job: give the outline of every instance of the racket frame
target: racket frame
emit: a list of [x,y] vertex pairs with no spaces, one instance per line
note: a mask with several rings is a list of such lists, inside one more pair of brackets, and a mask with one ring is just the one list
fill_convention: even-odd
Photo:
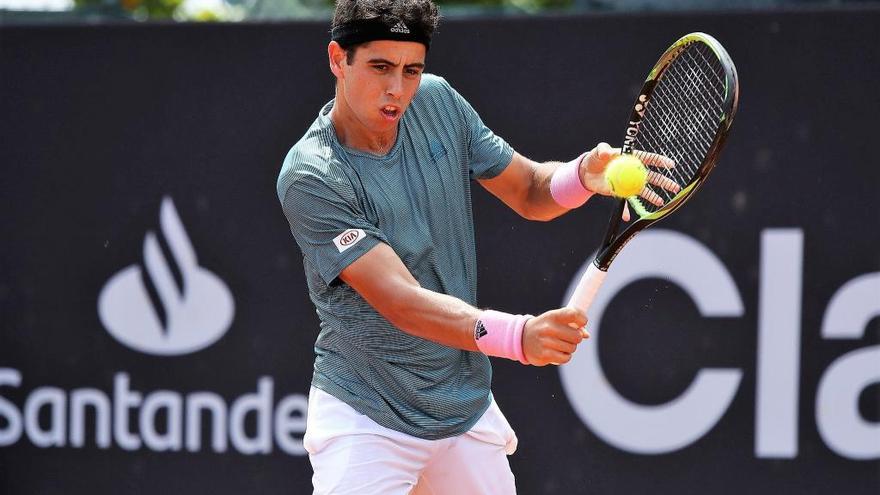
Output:
[[725,81],[725,97],[722,107],[727,110],[719,123],[719,128],[695,177],[687,184],[682,184],[682,190],[668,203],[658,210],[639,217],[618,234],[625,205],[629,202],[636,210],[639,206],[636,198],[620,199],[616,201],[603,241],[593,264],[601,271],[607,271],[615,257],[637,233],[675,211],[691,197],[705,181],[708,175],[714,167],[728,136],[738,104],[739,87],[737,71],[728,53],[715,38],[705,33],[695,32],[681,37],[665,51],[647,77],[632,109],[620,153],[633,155],[633,145],[639,133],[639,126],[652,96],[655,87],[672,61],[679,56],[683,49],[691,43],[698,42],[707,45],[715,54],[724,69]]

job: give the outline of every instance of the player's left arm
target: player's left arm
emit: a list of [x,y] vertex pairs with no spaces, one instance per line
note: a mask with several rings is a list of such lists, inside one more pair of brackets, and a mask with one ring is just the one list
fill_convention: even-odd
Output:
[[[539,163],[514,152],[510,163],[501,174],[490,179],[479,179],[480,184],[521,216],[529,220],[548,221],[571,210],[561,205],[552,197],[550,186],[553,175],[559,168],[570,164],[555,161]],[[610,196],[611,191],[604,177],[604,171],[609,161],[620,153],[605,143],[601,143],[590,151],[577,159],[578,176],[582,185],[590,192]]]
[[[523,217],[532,220],[546,221],[557,217],[581,205],[593,194],[612,196],[613,192],[605,176],[605,172],[610,162],[620,155],[621,151],[603,142],[571,162],[550,162],[538,163],[515,152],[508,166],[495,178],[478,180],[484,187]],[[670,158],[656,153],[638,152],[641,160],[647,165],[660,168],[672,168],[676,165]],[[676,194],[681,187],[676,183],[663,175],[648,173],[648,183]],[[641,197],[658,206],[662,205],[661,198],[646,188]],[[623,212],[623,221],[630,221],[629,210],[625,205]]]

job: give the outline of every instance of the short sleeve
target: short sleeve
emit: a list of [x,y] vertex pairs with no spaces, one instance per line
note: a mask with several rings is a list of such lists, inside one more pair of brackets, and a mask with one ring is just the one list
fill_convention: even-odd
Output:
[[461,114],[467,131],[470,174],[471,179],[488,179],[499,175],[511,162],[513,155],[513,149],[506,141],[497,135],[485,125],[478,114],[465,98],[449,86],[453,94],[457,106]]
[[367,220],[357,204],[351,185],[344,181],[329,181],[315,175],[303,175],[291,183],[283,197],[282,207],[295,239],[307,261],[312,264],[326,284],[331,285],[344,269],[380,242],[388,242],[383,233]]

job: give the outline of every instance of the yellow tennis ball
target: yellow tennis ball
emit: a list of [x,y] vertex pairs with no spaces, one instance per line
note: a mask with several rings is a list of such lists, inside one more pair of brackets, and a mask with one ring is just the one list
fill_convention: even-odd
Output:
[[605,177],[609,184],[614,195],[618,197],[625,198],[639,194],[645,186],[647,181],[648,170],[638,158],[632,155],[620,155],[609,162],[605,170]]

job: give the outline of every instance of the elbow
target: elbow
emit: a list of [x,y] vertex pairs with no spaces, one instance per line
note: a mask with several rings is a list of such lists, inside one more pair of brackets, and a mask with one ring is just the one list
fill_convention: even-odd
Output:
[[546,209],[532,208],[527,205],[516,211],[523,218],[531,221],[546,222],[555,219],[565,212],[553,211],[549,211]]
[[528,217],[524,217],[531,221],[544,222],[548,222],[558,217],[560,215],[556,214],[550,215],[545,214],[543,215],[536,215]]

